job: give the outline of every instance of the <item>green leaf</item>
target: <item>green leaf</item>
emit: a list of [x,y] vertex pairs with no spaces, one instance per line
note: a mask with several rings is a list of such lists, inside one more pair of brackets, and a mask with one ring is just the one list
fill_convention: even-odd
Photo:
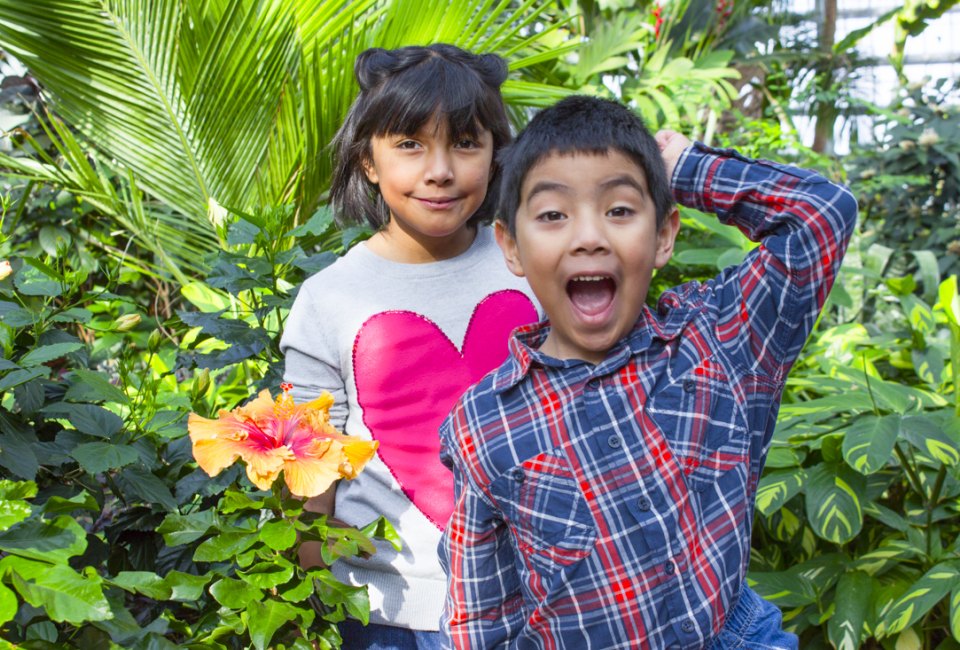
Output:
[[37,494],[38,489],[36,484],[33,480],[23,481],[14,481],[3,478],[0,482],[0,500],[18,500],[34,498]]
[[49,562],[60,563],[66,562],[69,558],[82,554],[87,548],[86,532],[73,518],[63,515],[51,521],[33,519],[22,522],[5,531],[0,532],[0,550],[20,556]]
[[138,593],[158,601],[171,599],[173,589],[166,583],[165,579],[150,571],[122,571],[109,581],[113,584],[132,593]]
[[163,584],[171,590],[170,600],[186,602],[194,601],[200,599],[206,586],[210,580],[210,576],[200,576],[186,573],[179,571],[170,571],[164,578]]
[[828,637],[836,650],[858,650],[864,633],[864,626],[870,606],[872,591],[872,582],[870,576],[860,571],[854,571],[839,577],[834,599],[836,608],[828,623]]
[[82,433],[101,438],[111,438],[117,435],[123,428],[123,420],[118,416],[105,408],[91,404],[73,404],[62,402],[43,409],[45,414],[59,416],[65,416],[74,427]]
[[56,495],[52,496],[43,504],[43,513],[48,516],[60,514],[71,514],[79,510],[85,510],[91,512],[99,513],[101,509],[100,506],[92,494],[84,490],[77,494],[69,498],[64,498]]
[[111,617],[110,607],[102,592],[102,580],[90,566],[83,576],[66,565],[53,565],[44,571],[36,573],[29,580],[24,578],[14,569],[10,572],[13,584],[24,600],[35,607],[45,610],[47,616],[54,621],[79,625],[85,622],[105,620]]
[[82,343],[70,342],[68,343],[56,343],[35,348],[23,356],[19,361],[20,366],[31,367],[38,366],[53,360],[58,359],[83,347]]
[[248,493],[233,489],[225,491],[218,510],[225,514],[231,514],[239,511],[248,510],[261,510],[264,506],[264,499],[252,499]]
[[369,597],[365,586],[360,587],[344,584],[339,580],[327,569],[315,569],[308,572],[309,576],[316,581],[316,593],[322,602],[332,607],[344,606],[350,615],[356,618],[366,625],[369,620]]
[[899,598],[877,626],[874,634],[879,638],[888,637],[903,631],[912,626],[955,588],[960,577],[960,573],[952,563],[942,563],[933,567],[916,582]]
[[258,541],[258,536],[256,532],[249,533],[245,532],[226,532],[206,540],[197,547],[193,557],[195,562],[218,562],[231,560],[235,556],[245,551]]
[[244,581],[231,578],[224,578],[210,586],[209,593],[222,605],[230,609],[239,610],[245,609],[250,602],[259,601],[263,598],[263,591]]
[[165,542],[169,546],[177,546],[190,543],[206,535],[216,523],[216,512],[211,509],[183,515],[176,513],[169,513],[157,529],[158,533],[162,534]]
[[901,427],[905,438],[912,445],[918,449],[930,455],[933,459],[951,467],[960,463],[960,449],[955,441],[936,421],[924,416],[908,416],[903,418]]
[[861,494],[864,483],[862,477],[835,464],[823,463],[807,470],[806,501],[807,517],[815,533],[823,539],[838,544],[846,543],[858,534],[862,526]]
[[283,587],[279,590],[279,594],[282,599],[291,602],[301,602],[306,599],[314,593],[313,579],[308,578],[303,580],[295,580],[292,586],[287,586]]
[[947,316],[949,322],[955,327],[960,327],[960,292],[958,292],[958,280],[955,275],[951,275],[940,284],[939,291],[939,299],[938,304]]
[[5,531],[15,524],[28,518],[32,512],[31,506],[27,501],[19,500],[0,499],[0,532]]
[[856,420],[845,432],[842,448],[844,458],[848,464],[862,474],[871,474],[885,467],[891,456],[900,432],[901,417],[897,415],[880,416],[866,415]]
[[49,369],[45,368],[36,368],[32,369],[21,369],[15,370],[4,376],[0,381],[0,392],[4,392],[38,378],[45,377],[49,374]]
[[6,469],[13,475],[30,480],[34,479],[39,469],[39,464],[35,451],[35,446],[38,441],[32,430],[21,431],[10,425],[0,409],[0,466]]
[[2,583],[0,583],[0,626],[3,626],[14,618],[18,609],[18,601],[15,593],[8,588]]
[[260,562],[251,566],[249,570],[238,570],[237,575],[244,581],[260,589],[272,589],[288,582],[292,577],[295,569],[293,564],[281,557],[277,557],[272,561]]
[[270,548],[277,551],[282,551],[287,549],[295,544],[297,536],[296,529],[290,521],[283,520],[268,522],[262,525],[259,535],[260,539]]
[[279,628],[297,617],[299,610],[289,603],[271,600],[262,603],[256,601],[250,602],[247,608],[245,618],[253,645],[259,650],[263,650],[268,646],[274,635]]
[[152,473],[138,466],[124,468],[117,476],[117,480],[126,491],[128,497],[136,497],[146,503],[158,504],[170,511],[177,510],[177,504],[166,484]]
[[954,639],[960,642],[960,585],[953,588],[950,599],[950,629]]
[[764,474],[759,483],[756,496],[756,508],[763,516],[768,516],[778,510],[797,493],[802,489],[804,481],[804,470],[799,467],[787,470],[779,471],[772,471]]
[[64,400],[80,402],[113,402],[125,405],[129,403],[129,399],[123,391],[110,383],[106,376],[100,373],[83,369],[74,369],[72,373],[72,383],[64,397]]
[[130,447],[104,442],[92,442],[79,445],[68,453],[77,460],[85,471],[94,475],[113,469],[118,469],[136,462],[139,456],[135,450]]
[[207,313],[220,312],[231,308],[231,299],[229,295],[223,292],[214,290],[205,283],[200,281],[195,281],[184,285],[181,289],[181,295],[189,302],[203,312]]

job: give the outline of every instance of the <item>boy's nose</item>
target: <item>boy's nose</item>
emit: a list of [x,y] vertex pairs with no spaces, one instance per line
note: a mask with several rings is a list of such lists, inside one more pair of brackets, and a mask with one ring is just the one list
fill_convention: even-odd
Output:
[[590,217],[574,217],[571,245],[572,252],[593,253],[609,250],[609,241],[601,218]]
[[426,181],[441,185],[448,183],[453,179],[453,169],[451,157],[447,151],[438,149],[431,153],[427,165],[425,176]]

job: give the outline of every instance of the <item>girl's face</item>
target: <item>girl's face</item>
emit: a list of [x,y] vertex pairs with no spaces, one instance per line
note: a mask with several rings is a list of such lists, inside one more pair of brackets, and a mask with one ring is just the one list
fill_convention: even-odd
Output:
[[377,186],[390,212],[390,218],[386,227],[378,234],[380,242],[370,240],[379,253],[396,261],[415,263],[451,258],[465,251],[473,241],[474,231],[465,224],[482,204],[487,192],[493,156],[493,139],[489,130],[481,130],[476,138],[452,136],[444,120],[432,119],[412,136],[389,134],[371,139],[372,159],[363,167],[368,179]]

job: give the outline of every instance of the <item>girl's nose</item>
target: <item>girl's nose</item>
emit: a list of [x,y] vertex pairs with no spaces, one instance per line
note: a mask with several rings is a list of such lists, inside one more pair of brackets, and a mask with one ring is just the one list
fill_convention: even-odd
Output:
[[425,180],[429,183],[434,183],[438,185],[444,185],[450,182],[453,178],[453,169],[451,157],[447,150],[439,148],[430,154],[425,174]]

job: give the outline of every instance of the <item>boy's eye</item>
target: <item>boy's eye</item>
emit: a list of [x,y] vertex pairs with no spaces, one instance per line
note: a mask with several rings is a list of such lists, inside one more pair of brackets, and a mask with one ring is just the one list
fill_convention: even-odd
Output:
[[608,215],[614,217],[628,217],[634,214],[634,210],[632,208],[625,206],[618,206],[613,208],[608,211]]
[[563,213],[556,211],[547,211],[537,215],[536,220],[544,222],[552,222],[559,221],[565,218],[565,216]]

